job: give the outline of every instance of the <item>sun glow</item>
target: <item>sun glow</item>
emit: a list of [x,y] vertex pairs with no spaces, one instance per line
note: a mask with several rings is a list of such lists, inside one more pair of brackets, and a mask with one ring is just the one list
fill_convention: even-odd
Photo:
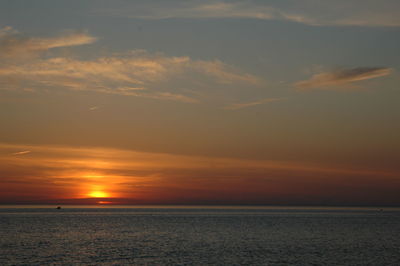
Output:
[[94,192],[90,192],[88,195],[89,197],[98,198],[105,198],[110,196],[106,193],[101,191],[92,191]]

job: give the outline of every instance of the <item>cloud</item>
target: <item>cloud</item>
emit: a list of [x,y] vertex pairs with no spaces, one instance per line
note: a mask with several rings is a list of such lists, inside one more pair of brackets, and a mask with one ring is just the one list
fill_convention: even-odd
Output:
[[253,85],[261,85],[263,82],[263,80],[253,75],[247,73],[243,73],[237,69],[218,60],[209,61],[199,60],[197,61],[192,61],[190,68],[211,77],[214,77],[218,82],[226,84],[239,83],[243,83]]
[[64,34],[57,37],[47,38],[38,38],[26,37],[19,33],[10,26],[0,29],[0,57],[19,57],[33,54],[55,48],[77,46],[94,43],[98,39],[87,34],[88,33],[74,31],[64,32]]
[[16,31],[11,27],[9,26],[4,26],[6,27],[0,28],[0,38],[3,38],[8,35],[15,34],[18,32]]
[[317,26],[331,25],[344,26],[383,26],[396,27],[400,26],[400,17],[398,12],[400,5],[398,1],[388,0],[377,1],[375,0],[364,0],[362,4],[357,0],[339,0],[335,1],[313,0],[300,0],[296,1],[284,0],[274,2],[270,1],[258,1],[254,0],[244,1],[200,1],[189,0],[170,2],[166,4],[161,3],[156,6],[144,3],[140,1],[132,3],[119,3],[125,6],[121,8],[110,7],[96,10],[95,14],[128,17],[143,19],[191,18],[189,19],[215,18],[246,18],[264,20],[277,20],[288,21]]
[[137,9],[134,5],[127,8],[119,9],[114,8],[97,10],[94,12],[99,15],[106,15],[145,19],[157,19],[180,18],[196,19],[209,18],[247,18],[265,20],[288,20],[305,23],[310,22],[307,18],[296,15],[290,15],[272,6],[254,3],[250,1],[244,2],[229,2],[231,3],[220,1],[190,1],[185,3],[179,2],[174,5],[162,6],[155,7],[151,6],[145,6]]
[[392,73],[393,69],[389,68],[375,67],[357,67],[359,68],[344,69],[340,69],[335,71],[329,72],[324,72],[314,75],[308,80],[301,81],[296,83],[295,86],[299,89],[305,90],[308,89],[313,89],[327,87],[339,87],[349,83],[376,78],[379,77],[386,76]]
[[283,98],[265,98],[267,99],[262,99],[257,101],[241,103],[237,103],[225,106],[224,109],[229,110],[236,110],[253,106],[269,103],[283,100]]
[[72,90],[91,91],[109,94],[170,100],[193,103],[198,101],[185,88],[196,89],[196,87],[235,86],[240,85],[261,86],[264,80],[217,60],[194,60],[187,56],[168,56],[161,53],[149,53],[144,50],[134,50],[134,51],[85,60],[69,57],[51,56],[39,56],[19,61],[20,51],[43,51],[53,48],[89,44],[97,39],[87,34],[79,33],[70,34],[54,38],[32,38],[18,39],[10,36],[14,35],[11,28],[4,28],[1,34],[3,42],[0,48],[0,53],[7,56],[8,60],[0,64],[0,79],[3,89],[23,90],[27,88],[38,91],[43,89],[62,88]]

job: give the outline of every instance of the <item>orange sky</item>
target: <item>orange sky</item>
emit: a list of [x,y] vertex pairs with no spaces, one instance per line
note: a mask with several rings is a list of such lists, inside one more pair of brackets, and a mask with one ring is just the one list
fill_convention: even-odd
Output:
[[382,169],[355,168],[343,165],[328,165],[286,161],[257,160],[211,157],[190,156],[101,148],[80,148],[59,146],[21,145],[1,144],[0,149],[0,170],[4,176],[0,181],[0,203],[82,203],[147,204],[312,204],[332,205],[339,204],[366,204],[393,205],[399,202],[398,192],[400,188],[398,172]]

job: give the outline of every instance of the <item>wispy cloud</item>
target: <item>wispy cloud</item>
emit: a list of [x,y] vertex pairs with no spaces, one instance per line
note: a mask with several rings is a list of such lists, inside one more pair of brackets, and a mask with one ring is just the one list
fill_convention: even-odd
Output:
[[198,100],[187,94],[187,90],[181,90],[180,88],[189,87],[193,89],[200,84],[208,84],[208,88],[219,84],[229,86],[240,84],[248,86],[258,86],[263,83],[262,79],[217,60],[194,60],[186,56],[171,57],[160,53],[149,53],[143,50],[135,50],[130,52],[101,57],[88,60],[81,60],[76,58],[55,56],[51,57],[40,56],[22,60],[18,59],[20,51],[40,51],[58,47],[81,45],[93,42],[97,39],[87,34],[76,33],[48,39],[40,38],[26,38],[20,40],[10,36],[14,35],[11,28],[5,28],[2,32],[0,53],[10,57],[0,65],[0,81],[3,85],[3,88],[20,89],[30,88],[36,90],[54,88],[64,88],[72,90],[83,90],[118,95],[170,100],[185,102],[197,102]]
[[360,67],[356,68],[346,69],[341,69],[330,72],[324,72],[313,75],[310,79],[298,82],[294,85],[299,89],[303,90],[312,89],[321,89],[325,88],[332,89],[336,89],[340,88],[344,85],[355,82],[365,80],[371,79],[384,76],[391,74],[393,70],[391,68],[375,67]]
[[240,109],[254,106],[268,103],[280,101],[285,100],[282,98],[265,98],[267,99],[262,99],[257,101],[241,103],[237,103],[225,106],[224,109],[229,110],[236,110]]
[[189,18],[247,18],[265,20],[276,20],[289,21],[311,25],[368,26],[400,26],[399,10],[400,6],[399,1],[384,0],[380,1],[370,0],[363,1],[362,5],[358,0],[340,0],[334,1],[312,0],[304,0],[294,1],[284,0],[276,2],[248,0],[250,1],[218,1],[212,0],[200,1],[189,0],[185,1],[176,1],[172,3],[160,3],[156,6],[144,3],[140,1],[136,2],[125,2],[123,8],[110,7],[95,11],[97,14],[128,17],[144,19]]
[[28,37],[21,34],[10,26],[0,29],[0,57],[19,57],[33,54],[39,52],[44,51],[55,48],[64,47],[77,46],[94,43],[98,39],[83,32],[71,31],[65,32],[61,35],[56,37],[48,38],[40,38]]

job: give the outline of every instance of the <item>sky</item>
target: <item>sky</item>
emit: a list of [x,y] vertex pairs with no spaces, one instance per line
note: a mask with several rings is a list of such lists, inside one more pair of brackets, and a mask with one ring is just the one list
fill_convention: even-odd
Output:
[[0,0],[0,204],[222,204],[271,205],[351,205],[400,206],[400,105],[398,101],[400,94],[400,2],[396,0],[250,0],[234,1],[212,0],[131,0],[101,0],[61,1]]

